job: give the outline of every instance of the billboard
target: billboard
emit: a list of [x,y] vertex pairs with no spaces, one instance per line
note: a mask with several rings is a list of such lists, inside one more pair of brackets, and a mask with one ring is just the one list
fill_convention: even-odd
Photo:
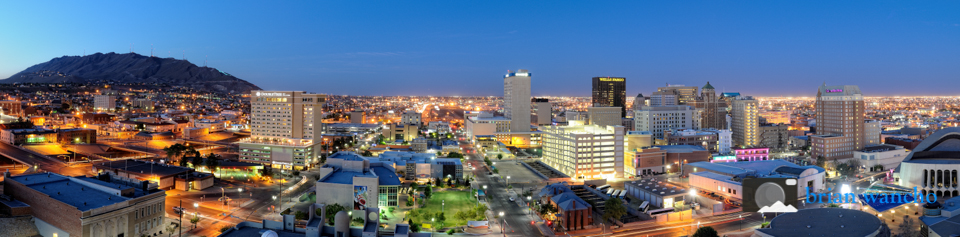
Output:
[[366,204],[368,200],[367,196],[368,194],[368,190],[366,186],[354,186],[354,197],[353,195],[354,203],[353,207],[354,206],[353,210],[365,210],[365,204]]

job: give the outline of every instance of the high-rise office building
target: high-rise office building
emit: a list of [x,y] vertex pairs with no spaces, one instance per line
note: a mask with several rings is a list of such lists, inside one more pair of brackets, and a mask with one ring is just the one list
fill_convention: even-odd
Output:
[[587,112],[590,126],[591,125],[607,126],[620,125],[623,123],[623,119],[620,115],[622,110],[618,107],[588,107]]
[[[660,92],[671,92],[677,95],[677,105],[686,105],[693,102],[697,99],[697,95],[698,89],[696,86],[674,85],[667,84],[666,87],[659,87],[657,91]],[[657,106],[652,103],[651,105]]]
[[412,124],[418,127],[422,125],[422,114],[412,110],[408,110],[401,114],[401,120],[400,124],[406,125],[411,124]]
[[552,124],[552,105],[547,98],[534,98],[530,101],[534,103],[534,105],[536,120],[536,124],[539,126],[548,125]]
[[731,129],[733,133],[733,141],[735,146],[746,147],[754,147],[759,145],[759,120],[758,101],[750,96],[739,96],[730,100],[732,102],[731,111]]
[[675,105],[673,106],[641,106],[634,111],[634,121],[635,123],[634,130],[639,131],[650,131],[654,139],[663,139],[665,130],[674,129],[699,129],[699,114],[697,110],[690,106],[682,105]]
[[828,86],[824,83],[818,90],[815,106],[816,110],[816,135],[810,137],[812,157],[822,156],[829,160],[852,157],[854,151],[862,149],[867,142],[864,137],[865,130],[864,115],[864,103],[862,93],[857,85]]
[[620,117],[625,117],[626,115],[625,77],[592,77],[592,107],[620,107],[621,112]]
[[575,125],[577,126],[547,126],[542,128],[543,134],[543,162],[571,177],[578,179],[593,178],[622,178],[624,173],[624,138],[625,132],[622,126]]
[[94,95],[94,109],[97,111],[113,112],[116,108],[117,92],[113,90],[103,90],[100,95]]
[[281,169],[301,168],[317,161],[316,156],[319,152],[321,132],[320,125],[322,118],[322,109],[326,96],[319,94],[311,94],[300,91],[252,91],[250,120],[251,130],[251,137],[241,142],[239,146],[241,161],[255,162]]
[[516,72],[508,72],[504,77],[504,117],[511,120],[511,132],[529,132],[531,123],[531,73],[524,69],[521,69]]
[[696,100],[689,104],[701,111],[701,123],[700,127],[705,129],[709,128],[716,129],[727,129],[726,125],[727,105],[726,101],[719,98],[718,97],[713,86],[708,81],[707,84],[702,87],[700,95]]

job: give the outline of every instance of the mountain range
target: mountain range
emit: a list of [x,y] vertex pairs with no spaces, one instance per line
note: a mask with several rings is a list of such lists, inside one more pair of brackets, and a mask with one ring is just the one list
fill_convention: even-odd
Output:
[[122,83],[140,83],[190,87],[198,90],[225,93],[247,93],[253,90],[260,90],[258,86],[211,67],[201,67],[184,60],[146,56],[134,53],[119,54],[111,52],[106,54],[100,53],[82,56],[68,56],[58,57],[46,62],[32,66],[6,79],[0,81],[0,83],[79,83],[99,81],[112,81]]

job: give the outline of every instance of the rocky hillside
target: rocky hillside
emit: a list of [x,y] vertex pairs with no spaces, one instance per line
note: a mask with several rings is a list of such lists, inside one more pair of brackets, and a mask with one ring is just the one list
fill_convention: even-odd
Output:
[[200,67],[187,61],[170,58],[149,57],[133,53],[120,54],[114,53],[97,53],[92,55],[82,56],[66,56],[55,58],[47,62],[32,66],[4,80],[0,80],[0,83],[53,83],[72,82],[113,81],[121,83],[134,83],[163,84],[173,86],[183,86],[197,89],[223,93],[244,93],[261,88],[253,84],[216,69],[208,67]]

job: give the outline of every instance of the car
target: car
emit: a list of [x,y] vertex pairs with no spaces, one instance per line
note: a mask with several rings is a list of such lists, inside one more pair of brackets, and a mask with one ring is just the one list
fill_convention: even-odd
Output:
[[510,197],[509,200],[512,202],[516,200],[514,197]]

